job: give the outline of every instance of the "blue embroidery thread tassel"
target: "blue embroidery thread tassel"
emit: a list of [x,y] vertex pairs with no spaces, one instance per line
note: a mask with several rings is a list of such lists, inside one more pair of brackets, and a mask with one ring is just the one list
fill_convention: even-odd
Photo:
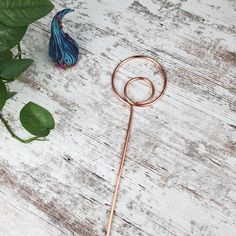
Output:
[[51,25],[51,35],[49,45],[49,56],[56,65],[65,69],[72,66],[76,64],[79,58],[79,49],[78,45],[75,40],[71,38],[68,34],[63,31],[62,20],[65,14],[69,13],[73,11],[72,9],[66,8],[56,14],[53,18]]

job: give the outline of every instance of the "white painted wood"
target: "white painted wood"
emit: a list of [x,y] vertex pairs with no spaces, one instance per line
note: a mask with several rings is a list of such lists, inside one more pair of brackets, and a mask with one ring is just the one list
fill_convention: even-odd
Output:
[[[0,235],[46,235],[77,235],[88,236],[103,235],[106,227],[113,188],[128,119],[128,109],[116,98],[111,89],[110,79],[113,69],[121,59],[134,54],[146,54],[154,57],[162,63],[167,73],[169,82],[165,96],[151,108],[136,109],[130,144],[114,221],[112,236],[124,235],[145,236],[194,235],[236,236],[236,163],[235,159],[236,147],[236,103],[235,99],[236,87],[236,2],[231,0],[205,1],[201,0],[125,1],[60,1],[56,0],[54,12],[32,25],[24,38],[22,47],[26,57],[34,58],[35,62],[19,82],[10,85],[18,94],[15,98],[8,102],[4,113],[9,119],[16,132],[27,138],[18,121],[19,110],[29,101],[33,101],[46,107],[54,114],[57,125],[55,130],[50,134],[48,142],[35,142],[26,146],[12,139],[2,126],[0,141],[0,202],[1,212]],[[57,68],[50,62],[47,53],[48,41],[50,33],[50,21],[53,15],[64,7],[74,8],[76,12],[66,15],[64,23],[65,30],[78,41],[81,48],[81,60],[76,67],[64,71]],[[137,75],[148,75],[154,78],[149,67],[143,68],[136,67]],[[121,72],[123,76],[132,74],[135,68],[130,66]]]
[[9,190],[5,191],[2,188],[0,196],[0,220],[1,236],[6,236],[13,235],[17,236],[21,235],[28,236],[35,235],[39,236],[50,235],[62,236],[66,232],[62,232],[50,223],[50,219],[46,216],[33,205],[29,204],[28,202],[21,198],[20,198],[10,191]]

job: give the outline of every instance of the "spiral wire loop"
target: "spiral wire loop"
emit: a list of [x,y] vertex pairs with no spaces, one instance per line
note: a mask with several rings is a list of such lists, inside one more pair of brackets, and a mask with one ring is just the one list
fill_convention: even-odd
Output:
[[[124,146],[122,152],[120,163],[116,179],[115,188],[113,194],[112,201],[109,218],[106,232],[106,236],[110,236],[111,232],[113,219],[118,195],[120,183],[124,167],[124,165],[130,137],[132,124],[133,119],[134,107],[144,107],[153,105],[156,101],[160,99],[164,93],[167,83],[167,78],[164,70],[161,64],[157,61],[151,57],[142,55],[136,55],[127,58],[122,61],[117,65],[112,74],[112,78],[111,82],[112,84],[112,88],[117,97],[123,102],[130,108],[130,112],[128,126],[125,139]],[[115,79],[120,68],[130,61],[140,59],[148,61],[153,63],[159,71],[163,81],[162,89],[157,96],[156,93],[155,87],[152,81],[147,78],[139,76],[140,77],[134,77],[130,79],[125,83],[124,87],[123,96],[119,94],[115,86]],[[141,101],[133,101],[130,97],[128,93],[128,88],[134,81],[142,81],[146,83],[150,87],[151,91],[150,97],[145,100]]]

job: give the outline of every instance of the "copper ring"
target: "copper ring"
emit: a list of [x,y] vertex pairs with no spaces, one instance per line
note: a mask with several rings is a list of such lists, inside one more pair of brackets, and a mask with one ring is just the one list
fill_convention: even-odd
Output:
[[[148,106],[154,104],[163,94],[166,88],[167,83],[167,79],[166,74],[161,64],[153,58],[148,56],[140,55],[136,55],[127,58],[122,61],[117,65],[112,74],[112,79],[111,84],[112,82],[112,88],[114,92],[120,100],[121,100],[128,105],[131,106],[133,105],[142,107],[144,106]],[[157,96],[147,99],[149,100],[144,101],[134,102],[128,98],[128,96],[123,95],[123,96],[119,94],[115,86],[115,80],[117,73],[122,66],[132,60],[136,60],[137,59],[143,59],[150,62],[154,63],[160,74],[163,80],[163,84],[162,88],[160,92]],[[134,81],[132,77],[127,83],[126,81],[125,87],[127,87],[131,82],[130,80]],[[153,83],[149,80],[152,85],[151,84],[151,88],[154,87]]]
[[[127,81],[124,87],[124,97],[129,103],[130,104],[134,106],[141,106],[145,105],[154,97],[155,93],[155,88],[152,82],[148,79],[144,77],[134,77]],[[152,90],[150,97],[145,100],[137,102],[133,101],[128,95],[128,91],[127,91],[130,84],[135,81],[137,81],[140,80],[146,82],[151,89],[151,92]]]
[[[115,209],[121,180],[125,162],[131,132],[131,128],[133,120],[134,107],[137,106],[141,107],[150,105],[157,101],[163,94],[166,88],[167,80],[166,75],[162,66],[156,60],[152,58],[147,56],[138,55],[136,56],[132,56],[120,62],[115,69],[112,74],[112,88],[114,92],[118,97],[121,100],[129,106],[130,112],[128,126],[126,133],[124,145],[122,151],[120,163],[117,175],[116,180],[114,191],[112,197],[112,201],[111,206],[108,223],[107,227],[106,236],[110,236],[112,228],[112,224],[115,213]],[[159,71],[164,82],[160,94],[155,96],[155,88],[152,82],[148,79],[144,77],[136,77],[129,79],[126,83],[124,87],[124,94],[122,97],[115,88],[114,81],[117,73],[120,67],[121,67],[126,63],[131,60],[136,59],[140,59],[140,58],[154,63]],[[150,96],[147,100],[139,101],[134,102],[128,95],[128,86],[133,82],[138,80],[142,80],[148,84],[152,91]]]

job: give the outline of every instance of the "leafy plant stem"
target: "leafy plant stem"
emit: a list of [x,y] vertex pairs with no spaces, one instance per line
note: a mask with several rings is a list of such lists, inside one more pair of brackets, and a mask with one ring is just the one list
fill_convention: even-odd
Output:
[[0,115],[0,119],[8,131],[10,133],[12,137],[23,143],[27,143],[26,144],[31,142],[35,140],[42,141],[46,141],[46,139],[40,139],[39,137],[35,137],[37,136],[27,139],[23,139],[16,135],[12,130],[7,121],[2,115],[1,113]]
[[17,46],[18,52],[14,58],[15,59],[20,58],[18,59],[22,59],[22,54],[20,42],[17,44]]
[[28,102],[20,111],[20,121],[25,130],[31,134],[31,138],[25,139],[18,136],[11,127],[9,120],[4,118],[2,111],[6,104],[6,102],[17,94],[17,92],[11,91],[8,90],[7,83],[15,81],[21,78],[21,74],[25,72],[34,61],[31,59],[24,59],[24,53],[22,53],[21,45],[21,41],[26,32],[29,25],[49,13],[53,9],[54,5],[48,0],[26,0],[28,1],[18,0],[13,1],[11,0],[0,1],[0,10],[1,11],[0,18],[0,121],[13,138],[14,138],[22,143],[30,143],[35,140],[40,141],[47,141],[46,137],[55,126],[55,122],[51,113],[43,107],[40,106],[32,102]]
[[19,59],[22,59],[22,54],[20,42],[17,44],[17,46],[19,55]]

